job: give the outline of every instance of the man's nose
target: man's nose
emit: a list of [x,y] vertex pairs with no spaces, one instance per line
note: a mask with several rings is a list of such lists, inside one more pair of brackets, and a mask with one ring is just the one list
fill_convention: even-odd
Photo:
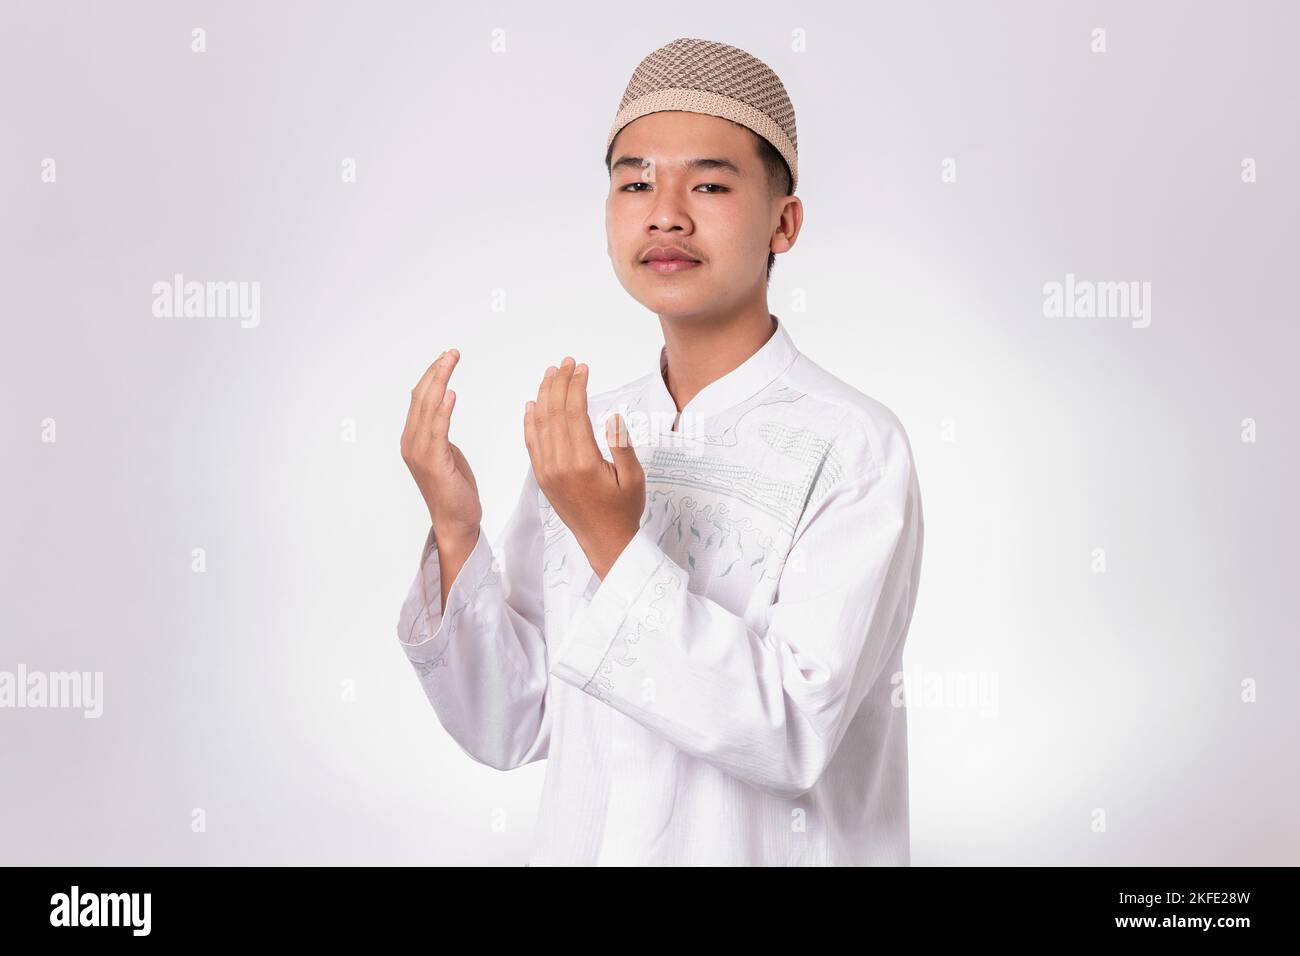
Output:
[[655,198],[648,224],[652,230],[663,231],[690,231],[691,222],[675,189],[662,182],[655,191]]

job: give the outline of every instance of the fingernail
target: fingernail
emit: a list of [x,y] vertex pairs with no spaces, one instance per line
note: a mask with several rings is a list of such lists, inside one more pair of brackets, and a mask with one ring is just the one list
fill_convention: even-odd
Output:
[[576,367],[575,374],[585,374],[587,370],[586,364],[581,364]]
[[552,377],[557,371],[555,367],[552,366],[547,368],[546,372],[544,377],[548,379]]

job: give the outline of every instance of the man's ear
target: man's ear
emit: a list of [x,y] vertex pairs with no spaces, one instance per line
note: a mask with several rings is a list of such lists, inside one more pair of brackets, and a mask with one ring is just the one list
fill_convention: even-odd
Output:
[[786,202],[781,214],[779,223],[773,234],[769,249],[774,253],[783,253],[789,250],[794,244],[803,225],[803,204],[797,197],[785,197]]

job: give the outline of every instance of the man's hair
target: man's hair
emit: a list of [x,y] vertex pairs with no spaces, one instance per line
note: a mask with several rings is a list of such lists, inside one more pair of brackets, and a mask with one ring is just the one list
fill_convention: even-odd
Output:
[[[786,161],[768,140],[749,129],[757,144],[757,154],[763,165],[767,175],[770,197],[793,195],[791,172]],[[614,144],[612,140],[606,152],[605,161],[607,174],[612,175],[611,165]],[[769,252],[767,263],[766,276],[769,285],[776,258],[774,253]],[[746,129],[742,124],[735,124]]]
[[[769,185],[769,195],[772,197],[792,195],[792,177],[786,161],[767,139],[754,134],[758,147],[758,154],[766,169]],[[767,281],[769,285],[776,258],[774,253],[769,252],[767,264]]]

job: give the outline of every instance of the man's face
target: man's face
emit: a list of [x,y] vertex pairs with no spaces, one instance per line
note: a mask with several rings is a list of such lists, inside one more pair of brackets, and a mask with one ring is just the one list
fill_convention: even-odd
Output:
[[[613,143],[611,179],[606,205],[607,249],[620,282],[630,295],[656,314],[684,317],[726,310],[764,292],[768,251],[784,251],[789,244],[772,241],[779,229],[784,197],[774,197],[752,132],[720,117],[681,111],[664,111],[640,117],[622,129]],[[648,253],[673,247],[682,251],[696,262],[645,262]]]

